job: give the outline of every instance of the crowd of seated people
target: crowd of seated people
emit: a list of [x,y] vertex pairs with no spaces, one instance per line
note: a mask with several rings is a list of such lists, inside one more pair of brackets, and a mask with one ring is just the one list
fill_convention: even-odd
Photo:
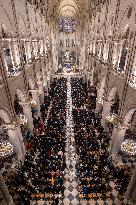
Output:
[[[65,161],[65,145],[66,141],[65,136],[65,130],[67,91],[66,80],[64,77],[59,79],[55,79],[51,85],[51,89],[49,93],[49,97],[45,97],[45,102],[41,107],[41,116],[37,115],[35,111],[33,116],[34,124],[34,135],[28,132],[25,139],[27,152],[26,154],[24,163],[20,165],[14,176],[7,183],[11,195],[19,197],[19,205],[24,205],[31,204],[31,200],[37,200],[41,198],[45,200],[52,200],[52,204],[56,205],[59,203],[58,196],[64,194],[64,188],[63,184],[64,178],[64,170],[66,166]],[[72,90],[73,113],[76,150],[79,159],[76,165],[76,174],[78,178],[82,195],[80,196],[89,199],[91,192],[95,197],[99,197],[105,200],[108,196],[112,197],[111,191],[110,180],[114,180],[118,191],[120,194],[124,194],[126,190],[130,176],[128,168],[116,167],[112,164],[108,150],[110,138],[100,125],[100,117],[95,115],[94,109],[96,105],[94,105],[96,94],[91,96],[93,96],[93,101],[90,97],[87,87],[87,83],[81,78],[72,78],[71,84]],[[44,123],[50,103],[52,102],[48,120],[46,126]],[[92,102],[93,106],[86,106],[89,98]]]
[[[41,111],[40,109],[41,115],[41,117],[44,122],[47,116],[48,109],[50,105],[51,101],[51,95],[45,95],[44,98],[44,104],[41,105]],[[51,91],[53,89],[53,85],[51,83]]]
[[109,138],[102,128],[100,124],[100,119],[95,117],[95,114],[93,109],[88,110],[84,105],[86,101],[88,95],[86,85],[83,81],[83,79],[72,79],[72,94],[74,107],[73,112],[74,121],[75,127],[74,126],[75,133],[76,147],[77,153],[79,157],[78,163],[76,167],[77,169],[77,175],[80,181],[82,192],[84,196],[88,196],[89,193],[101,193],[103,198],[107,196],[104,194],[108,192],[112,189],[109,185],[109,180],[110,180],[109,176],[108,159],[109,155],[108,150]]
[[[132,167],[128,167],[127,165],[119,166],[115,166],[112,161],[109,155],[109,151],[108,150],[110,142],[110,137],[109,133],[106,133],[101,126],[101,120],[100,116],[96,115],[94,110],[95,106],[94,103],[96,95],[95,89],[93,88],[89,91],[86,84],[82,78],[76,78],[72,80],[72,88],[73,108],[73,112],[74,126],[76,145],[76,150],[79,158],[78,162],[76,166],[78,172],[76,173],[80,183],[81,193],[82,193],[81,197],[85,197],[87,199],[94,197],[97,198],[101,198],[105,201],[107,197],[114,198],[110,184],[111,181],[114,181],[115,185],[115,188],[118,192],[118,196],[121,200],[123,198],[119,196],[124,196],[132,173]],[[88,97],[92,102],[93,106],[85,106],[88,102]],[[89,98],[91,95],[93,96],[93,100]],[[94,91],[94,95],[92,95],[93,89]]]
[[133,168],[133,166],[131,167],[132,166],[128,167],[127,165],[123,164],[115,167],[111,165],[110,165],[109,169],[110,167],[110,175],[111,173],[113,180],[114,178],[115,186],[116,190],[118,191],[118,195],[120,199],[125,195],[125,193],[127,190],[128,185],[133,171],[134,166]]
[[[11,194],[14,198],[16,194],[19,199],[19,205],[22,203],[23,205],[31,204],[31,200],[37,200],[43,197],[45,201],[45,199],[49,200],[49,196],[53,200],[53,204],[58,204],[58,197],[61,193],[62,196],[64,192],[63,181],[63,177],[65,166],[65,157],[64,153],[65,149],[65,128],[66,106],[66,89],[67,91],[66,84],[66,79],[63,78],[59,79],[55,79],[52,85],[52,89],[50,93],[52,105],[47,123],[45,127],[41,116],[35,119],[34,127],[34,134],[32,135],[29,133],[26,139],[27,143],[26,145],[27,151],[24,162],[11,180],[7,183]],[[48,106],[44,109],[46,110]]]

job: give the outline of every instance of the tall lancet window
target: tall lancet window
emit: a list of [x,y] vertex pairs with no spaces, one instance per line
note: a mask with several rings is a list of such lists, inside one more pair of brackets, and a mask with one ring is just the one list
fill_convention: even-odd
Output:
[[61,17],[59,21],[60,27],[60,32],[69,33],[71,33],[72,31],[72,33],[76,31],[76,20],[73,16],[72,18],[68,17]]
[[73,17],[71,20],[72,29],[72,33],[76,31],[76,19]]

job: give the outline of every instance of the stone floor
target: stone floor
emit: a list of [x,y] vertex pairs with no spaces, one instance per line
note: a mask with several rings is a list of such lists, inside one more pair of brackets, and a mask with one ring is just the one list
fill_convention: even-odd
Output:
[[60,205],[67,204],[71,205],[75,205],[79,204],[79,190],[76,175],[76,171],[75,167],[77,159],[75,148],[74,130],[73,126],[72,107],[72,102],[71,89],[71,85],[70,78],[68,75],[67,80],[67,105],[66,124],[66,147],[65,151],[66,159],[66,163],[67,167],[65,171],[65,177],[64,175],[65,180],[64,187],[65,187],[64,196],[60,201]]

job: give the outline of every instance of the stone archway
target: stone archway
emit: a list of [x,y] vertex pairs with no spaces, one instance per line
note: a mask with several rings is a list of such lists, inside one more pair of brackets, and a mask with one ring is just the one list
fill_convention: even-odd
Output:
[[115,126],[114,127],[114,131],[113,129],[112,137],[111,148],[110,148],[113,154],[115,155],[120,151],[122,142],[124,141],[125,134],[130,125],[130,122],[134,113],[136,110],[136,108],[131,108],[133,109],[128,110],[126,114],[124,114],[124,119],[122,123],[123,124],[119,124]]

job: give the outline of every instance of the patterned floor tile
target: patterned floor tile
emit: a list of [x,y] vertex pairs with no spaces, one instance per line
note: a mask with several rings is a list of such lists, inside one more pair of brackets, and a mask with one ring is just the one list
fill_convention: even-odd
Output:
[[77,187],[78,185],[79,184],[75,181],[74,181],[70,184],[74,187]]
[[69,205],[70,203],[69,199],[67,198],[66,197],[63,201],[64,205]]
[[76,160],[72,160],[75,159],[75,146],[74,131],[73,126],[72,107],[72,102],[71,91],[71,87],[70,78],[68,78],[67,83],[67,104],[66,123],[66,144],[65,153],[66,159],[67,169],[65,169],[65,175],[64,177],[66,181],[64,184],[65,189],[64,194],[64,198],[61,202],[60,200],[60,204],[67,204],[78,205],[79,203],[78,188],[78,184],[75,180],[75,171]]
[[71,201],[72,205],[78,205],[79,204],[79,200],[78,200],[75,198]]
[[67,197],[69,197],[67,196],[71,193],[70,192],[67,188],[64,192],[64,196]]
[[70,201],[72,202],[74,198],[74,196],[70,193],[67,197],[69,200]]
[[74,190],[70,193],[75,197],[79,194],[78,193],[77,189],[72,189]]
[[72,192],[74,189],[74,188],[70,183],[70,187],[69,185],[68,189],[72,194]]

